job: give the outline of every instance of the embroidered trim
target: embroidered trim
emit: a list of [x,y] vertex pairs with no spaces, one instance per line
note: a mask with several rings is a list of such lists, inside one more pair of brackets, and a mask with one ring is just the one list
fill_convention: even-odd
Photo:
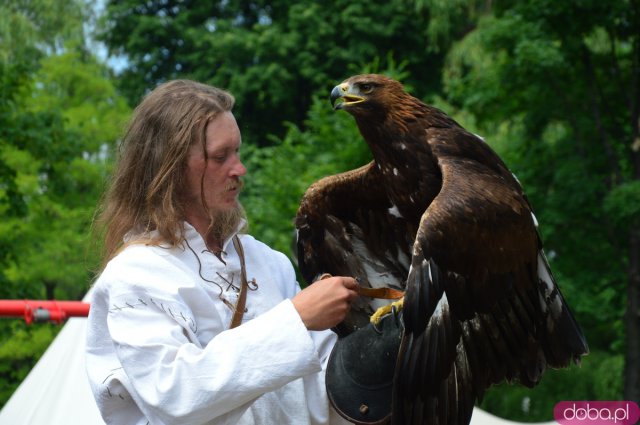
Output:
[[[106,383],[109,379],[110,378],[115,375],[115,371],[122,369],[124,368],[120,367],[119,368],[111,369],[110,373],[105,378],[102,382],[102,385],[104,385],[106,389],[107,394],[109,398],[113,398],[115,396],[114,395],[109,387]],[[120,393],[119,392],[116,396],[122,400],[126,400],[126,398]]]
[[[176,312],[172,311],[170,307],[166,306],[163,302],[159,302],[149,297],[149,303],[153,304],[157,308],[166,314],[170,315],[177,323],[181,318],[193,333],[197,333],[197,325],[193,317],[185,315],[182,311]],[[141,307],[148,307],[148,303],[141,298],[138,298],[136,303],[125,302],[124,305],[120,306],[113,303],[113,307],[109,309],[109,313],[118,312],[127,309],[135,309]]]

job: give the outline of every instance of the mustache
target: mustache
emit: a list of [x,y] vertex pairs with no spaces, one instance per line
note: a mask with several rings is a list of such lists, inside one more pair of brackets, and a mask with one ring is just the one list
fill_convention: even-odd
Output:
[[244,181],[239,178],[235,178],[234,181],[230,182],[225,185],[225,191],[229,191],[235,189],[239,191],[243,189],[244,185]]

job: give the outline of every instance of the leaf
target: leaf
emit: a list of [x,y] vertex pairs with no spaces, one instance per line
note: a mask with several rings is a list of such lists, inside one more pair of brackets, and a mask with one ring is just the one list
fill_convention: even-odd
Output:
[[636,180],[619,185],[610,191],[607,195],[604,201],[604,209],[613,220],[618,224],[627,227],[633,225],[637,225],[640,221],[640,181]]

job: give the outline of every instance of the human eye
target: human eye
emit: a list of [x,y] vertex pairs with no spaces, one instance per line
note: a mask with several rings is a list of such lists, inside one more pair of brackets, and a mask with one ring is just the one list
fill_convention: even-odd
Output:
[[217,154],[213,154],[211,155],[207,155],[207,160],[210,161],[221,164],[225,162],[227,158],[227,156],[225,155]]
[[208,160],[212,160],[217,163],[223,163],[227,160],[228,154],[226,150],[221,151],[210,152],[206,155]]

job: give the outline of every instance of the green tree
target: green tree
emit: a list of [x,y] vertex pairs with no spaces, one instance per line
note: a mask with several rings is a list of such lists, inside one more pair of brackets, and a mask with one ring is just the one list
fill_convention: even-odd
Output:
[[162,0],[142,2],[134,0],[108,1],[103,22],[102,38],[110,48],[111,53],[125,55],[130,66],[120,75],[121,86],[132,104],[138,103],[140,96],[159,82],[172,78],[187,77],[229,89],[237,98],[236,112],[246,139],[260,146],[269,145],[268,133],[283,137],[286,129],[281,123],[285,120],[302,127],[314,93],[328,90],[337,82],[360,70],[377,57],[386,59],[390,53],[406,62],[411,75],[418,76],[410,81],[421,93],[439,86],[439,70],[443,55],[430,44],[427,32],[428,13],[420,13],[411,4],[402,0],[339,0],[335,2],[239,0],[226,2]]
[[[111,84],[109,71],[89,54],[84,46],[83,22],[86,16],[84,4],[78,1],[40,1],[0,3],[0,199],[0,298],[14,299],[37,298],[79,299],[87,291],[91,278],[91,266],[96,265],[86,241],[94,209],[108,170],[110,148],[129,109]],[[0,406],[4,402],[42,353],[57,331],[56,326],[29,326],[5,319],[0,324],[0,356],[2,360]]]
[[30,296],[77,299],[85,293],[91,278],[91,259],[87,258],[88,232],[95,207],[108,170],[109,148],[117,138],[129,111],[123,99],[118,96],[109,80],[106,68],[91,57],[76,50],[42,58],[38,71],[33,74],[30,84],[22,86],[18,94],[20,101],[20,111],[30,116],[54,115],[56,132],[50,135],[43,127],[30,132],[30,137],[22,141],[13,137],[4,152],[7,161],[15,171],[21,194],[27,208],[27,214],[19,219],[6,221],[2,224],[10,229],[11,244],[16,254],[5,272],[16,287],[37,288],[36,281],[44,284],[44,293],[36,292]]

